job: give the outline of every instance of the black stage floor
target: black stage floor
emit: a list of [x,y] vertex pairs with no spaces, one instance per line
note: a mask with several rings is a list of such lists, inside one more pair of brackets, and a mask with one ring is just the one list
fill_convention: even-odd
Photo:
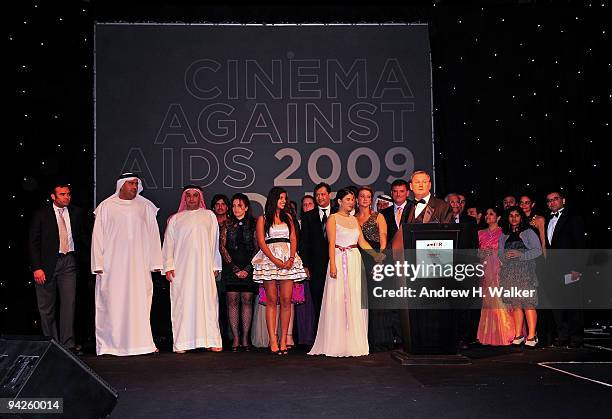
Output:
[[119,391],[119,401],[112,414],[112,418],[261,417],[361,417],[408,418],[419,417],[470,418],[503,417],[513,418],[562,417],[612,418],[612,386],[612,364],[612,352],[599,349],[520,349],[479,347],[463,351],[471,363],[467,365],[434,365],[402,366],[387,352],[356,358],[307,357],[305,350],[295,349],[287,356],[274,355],[261,350],[248,353],[230,353],[194,352],[180,355],[167,352],[156,355],[121,357],[84,355],[82,359]]

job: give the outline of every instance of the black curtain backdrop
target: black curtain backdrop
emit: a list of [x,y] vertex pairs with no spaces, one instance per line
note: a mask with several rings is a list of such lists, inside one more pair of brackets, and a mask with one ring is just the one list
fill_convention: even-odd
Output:
[[[0,333],[39,334],[34,285],[27,258],[27,232],[30,216],[37,207],[49,202],[51,180],[61,176],[73,185],[73,203],[91,212],[93,204],[93,21],[156,22],[214,22],[261,23],[305,22],[336,23],[429,22],[432,56],[437,195],[442,196],[451,191],[465,192],[469,200],[481,206],[499,203],[504,195],[530,192],[536,199],[539,212],[543,213],[545,192],[560,188],[568,197],[567,205],[585,216],[589,244],[594,247],[609,247],[611,225],[608,210],[611,200],[608,178],[609,162],[606,145],[610,138],[610,27],[603,17],[609,13],[608,1],[488,1],[463,3],[454,1],[412,2],[410,6],[399,7],[380,0],[367,7],[330,2],[275,6],[271,3],[238,7],[218,3],[204,7],[185,2],[48,2],[38,1],[17,2],[5,22],[8,57],[4,62],[8,71],[5,110],[8,132],[3,144],[8,176],[7,273],[0,278]],[[93,279],[85,268],[79,284],[77,332],[81,340],[93,336]],[[167,287],[157,276],[152,319],[155,335],[167,335],[169,324]]]

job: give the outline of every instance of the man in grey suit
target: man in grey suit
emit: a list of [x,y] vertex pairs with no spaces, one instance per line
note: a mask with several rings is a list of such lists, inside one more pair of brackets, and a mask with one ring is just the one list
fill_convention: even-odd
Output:
[[[53,203],[40,209],[34,214],[29,231],[29,243],[30,265],[35,282],[37,300],[43,334],[55,338],[58,342],[77,353],[74,334],[74,317],[77,273],[78,269],[77,254],[88,247],[83,224],[83,217],[80,209],[71,205],[71,189],[69,184],[56,183],[50,195]],[[59,296],[59,311],[60,317],[59,334],[56,319],[56,308]]]

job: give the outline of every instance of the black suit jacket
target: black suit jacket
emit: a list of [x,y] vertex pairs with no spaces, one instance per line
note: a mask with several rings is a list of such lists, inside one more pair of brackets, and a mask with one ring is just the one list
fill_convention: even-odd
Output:
[[[300,255],[304,264],[309,270],[312,278],[318,279],[325,278],[326,271],[329,260],[328,246],[329,244],[323,233],[323,226],[319,217],[319,210],[316,206],[314,209],[304,213],[301,222],[301,226],[299,248]],[[337,211],[333,206],[329,209],[332,214]]]
[[548,228],[551,218],[550,213],[546,217],[545,225],[546,249],[553,249],[547,256],[547,261],[549,265],[554,264],[559,271],[567,273],[571,270],[582,272],[586,263],[585,253],[582,252],[569,255],[569,252],[556,253],[554,249],[586,249],[586,243],[583,219],[580,216],[572,214],[567,208],[564,208],[555,226],[552,241],[548,241]]
[[[460,214],[459,219],[459,224],[460,229],[459,238],[457,246],[458,249],[479,249],[478,231],[476,222],[475,218],[470,216],[466,214]],[[451,213],[451,218],[450,222],[454,224],[454,218]]]
[[552,239],[552,242],[549,242],[547,233],[549,224],[552,217],[549,213],[546,217],[545,225],[546,247],[550,249],[586,249],[586,244],[584,226],[583,220],[580,216],[574,215],[566,208],[564,208],[556,224]]
[[[32,272],[42,268],[47,279],[51,279],[54,274],[59,251],[59,229],[52,204],[51,206],[46,206],[36,211],[33,216],[29,231],[29,245],[30,267]],[[72,206],[67,206],[70,220],[71,232],[77,257],[88,254],[88,242],[87,231],[84,225],[83,213],[78,207]]]
[[[398,230],[395,219],[395,205],[392,205],[380,211],[380,214],[383,215],[387,225],[387,243],[391,243],[395,235]],[[407,201],[402,214],[402,223],[407,219],[407,215],[410,211],[411,207],[411,201]]]

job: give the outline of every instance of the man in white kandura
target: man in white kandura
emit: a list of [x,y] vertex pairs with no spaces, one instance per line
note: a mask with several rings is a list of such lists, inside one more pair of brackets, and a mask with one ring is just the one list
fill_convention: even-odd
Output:
[[150,314],[153,292],[151,272],[162,270],[162,259],[159,229],[156,219],[158,208],[149,200],[139,195],[142,190],[141,180],[134,173],[124,173],[117,181],[115,194],[100,203],[95,212],[95,222],[92,240],[91,259],[92,272],[97,274],[95,292],[96,314],[95,318],[96,340],[96,351],[97,355],[108,354],[121,356],[143,354],[158,352],[152,337],[150,321]]
[[167,278],[170,282],[171,314],[174,342],[173,349],[177,354],[200,347],[208,348],[216,352],[222,351],[222,341],[219,325],[219,307],[217,289],[215,280],[222,268],[222,261],[219,249],[219,228],[216,216],[212,211],[205,209],[201,187],[190,185],[184,188],[178,212],[169,218],[165,234],[163,247],[164,269]]

